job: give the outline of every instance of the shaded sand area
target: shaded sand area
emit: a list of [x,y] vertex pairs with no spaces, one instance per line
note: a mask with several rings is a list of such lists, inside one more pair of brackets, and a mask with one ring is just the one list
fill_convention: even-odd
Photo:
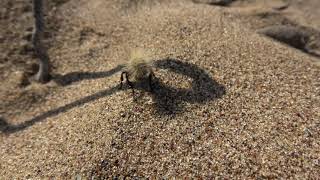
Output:
[[[27,44],[4,46],[10,42],[6,33],[10,32],[23,33],[29,24],[27,18],[24,25],[1,32],[2,41],[1,48],[6,54],[1,60],[0,116],[0,175],[3,179],[58,177],[67,179],[77,177],[99,178],[118,177],[194,177],[211,178],[215,177],[232,178],[298,178],[317,179],[320,173],[320,75],[319,58],[309,53],[279,42],[258,33],[257,30],[274,25],[286,25],[286,21],[276,21],[282,17],[288,19],[283,11],[293,11],[293,5],[279,12],[267,6],[260,7],[258,1],[235,2],[228,6],[219,6],[189,1],[165,1],[91,0],[71,0],[66,2],[58,1],[50,10],[52,32],[48,33],[49,54],[53,65],[53,79],[44,85],[27,82],[25,76],[33,73],[35,59],[30,51],[18,54],[19,48],[27,48]],[[119,90],[120,73],[126,60],[129,49],[138,47],[151,51],[155,62],[155,92],[147,92],[142,85],[137,87],[135,103],[129,89]],[[307,27],[292,16],[292,26],[310,30],[312,36],[318,32],[316,23]],[[264,21],[260,19],[265,12],[278,13],[280,17],[268,16]],[[1,27],[5,24],[7,18],[1,18]],[[15,22],[21,22],[20,16]]]

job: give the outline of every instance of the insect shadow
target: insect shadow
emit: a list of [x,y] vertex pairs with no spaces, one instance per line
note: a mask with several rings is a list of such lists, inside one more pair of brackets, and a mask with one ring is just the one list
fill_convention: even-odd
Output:
[[[164,59],[156,61],[156,68],[167,69],[170,71],[184,75],[193,79],[191,89],[176,88],[170,87],[157,78],[155,78],[153,84],[154,90],[151,94],[153,99],[155,102],[155,108],[157,114],[164,115],[174,115],[182,111],[182,102],[197,103],[202,103],[206,101],[213,100],[222,97],[226,92],[225,87],[214,80],[202,69],[193,64],[174,59]],[[48,118],[66,112],[71,109],[110,95],[118,91],[121,85],[119,84],[115,86],[98,92],[52,110],[46,112],[16,125],[10,123],[3,118],[0,118],[0,131],[7,134],[14,133],[25,129],[35,124],[35,123],[43,121]],[[108,76],[121,70],[123,66],[119,66],[110,71],[94,74],[89,74],[87,77],[86,73],[82,74],[73,80],[69,81],[67,84],[85,79],[101,78],[103,74]],[[142,86],[137,86],[138,89],[147,90]],[[69,75],[64,77],[71,76]]]
[[[175,115],[183,112],[183,102],[194,103],[203,103],[203,102],[220,98],[226,93],[225,87],[217,82],[208,75],[204,70],[193,64],[185,62],[175,59],[163,59],[155,62],[156,68],[162,69],[166,69],[170,71],[184,76],[192,79],[191,88],[177,88],[171,87],[162,82],[159,78],[154,77],[152,84],[154,90],[151,92],[152,98],[154,102],[156,112],[160,115]],[[140,84],[137,88],[142,89],[148,92],[148,86]]]

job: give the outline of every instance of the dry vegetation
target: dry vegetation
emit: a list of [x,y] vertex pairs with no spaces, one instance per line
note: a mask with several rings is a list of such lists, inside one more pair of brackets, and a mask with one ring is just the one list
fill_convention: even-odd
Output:
[[[306,3],[296,0],[239,0],[224,4],[208,1],[145,0],[141,1],[119,0],[87,0],[50,1],[46,8],[49,31],[44,34],[52,66],[52,80],[45,84],[30,83],[27,79],[37,71],[36,59],[30,46],[32,27],[31,1],[2,0],[0,5],[0,81],[0,175],[3,179],[58,177],[65,179],[77,177],[93,177],[97,179],[112,177],[194,177],[211,178],[215,177],[230,178],[272,178],[317,179],[320,175],[320,112],[319,21],[318,16],[320,4],[317,0],[311,0]],[[142,48],[150,51],[155,62],[155,73],[154,92],[149,92],[142,86],[137,86],[137,102],[133,101],[131,92],[127,87],[119,91],[120,75],[130,48]],[[295,27],[298,32],[290,37],[264,36],[260,29],[276,26]],[[304,44],[294,47],[294,42],[300,42],[302,35]],[[288,29],[284,28],[280,33],[287,34]]]

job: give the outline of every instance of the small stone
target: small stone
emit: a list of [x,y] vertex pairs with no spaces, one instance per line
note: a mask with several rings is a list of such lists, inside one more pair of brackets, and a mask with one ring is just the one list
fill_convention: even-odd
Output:
[[126,117],[126,112],[121,111],[120,114],[120,115],[122,118]]
[[304,131],[305,136],[307,137],[311,137],[312,135],[311,131],[307,128],[305,128]]

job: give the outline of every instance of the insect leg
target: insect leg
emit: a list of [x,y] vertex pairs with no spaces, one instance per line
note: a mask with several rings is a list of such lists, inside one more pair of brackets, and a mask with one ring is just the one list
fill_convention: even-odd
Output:
[[129,80],[129,76],[128,73],[125,73],[126,79],[129,86],[132,90],[132,93],[134,97],[134,87],[133,83]]
[[150,74],[148,78],[149,84],[150,92],[153,92],[152,81],[153,74]]
[[124,78],[123,77],[125,74],[127,77],[127,71],[126,73],[125,71],[121,73],[120,81],[120,85],[119,89],[122,89],[123,83]]

